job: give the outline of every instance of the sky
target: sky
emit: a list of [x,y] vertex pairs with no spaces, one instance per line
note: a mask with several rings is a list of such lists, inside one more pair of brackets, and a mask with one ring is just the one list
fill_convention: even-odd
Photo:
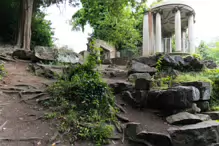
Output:
[[[80,53],[79,52],[87,49],[86,46],[88,35],[90,33],[92,33],[92,29],[89,25],[85,27],[85,31],[84,32],[78,31],[79,32],[70,30],[72,27],[68,22],[71,18],[74,13],[80,8],[69,7],[67,3],[66,5],[60,5],[59,8],[55,5],[54,5],[46,9],[48,16],[45,18],[52,21],[52,26],[55,30],[55,36],[59,40],[55,42],[58,46],[62,46],[66,45],[70,48],[74,50],[75,52]],[[193,7],[195,9],[196,15],[195,31],[195,35],[197,40],[197,45],[200,40],[210,41],[215,38],[219,37],[219,10],[218,8],[219,4],[219,0],[183,0]],[[148,4],[150,5],[153,1],[154,0],[148,0]]]

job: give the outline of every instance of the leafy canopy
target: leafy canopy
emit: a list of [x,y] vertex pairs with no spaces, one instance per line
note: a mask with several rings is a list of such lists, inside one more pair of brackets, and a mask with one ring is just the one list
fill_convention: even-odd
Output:
[[105,0],[107,1],[97,0],[93,1],[81,0],[82,6],[83,6],[78,12],[73,15],[72,20],[73,29],[76,30],[82,29],[83,31],[86,24],[90,24],[94,30],[93,37],[107,41],[113,43],[117,49],[121,50],[124,49],[137,49],[142,43],[142,29],[144,8],[146,8],[145,0],[140,1],[140,2],[132,0]]

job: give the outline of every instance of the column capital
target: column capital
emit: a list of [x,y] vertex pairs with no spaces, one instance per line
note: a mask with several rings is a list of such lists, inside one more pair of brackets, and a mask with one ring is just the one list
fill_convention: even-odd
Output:
[[157,14],[158,12],[161,16],[163,14],[163,10],[159,9],[156,10],[152,13]]
[[177,13],[175,12],[180,11],[181,8],[176,6],[176,8],[175,6],[172,10],[172,13]]
[[144,13],[145,15],[149,13],[149,10],[145,8],[144,11]]
[[194,11],[191,11],[187,13],[186,12],[186,16],[193,16],[191,15],[195,16],[196,15]]

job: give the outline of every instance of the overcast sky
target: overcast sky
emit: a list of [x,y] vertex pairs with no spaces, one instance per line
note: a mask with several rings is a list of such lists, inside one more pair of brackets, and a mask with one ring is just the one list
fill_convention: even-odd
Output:
[[[84,34],[83,32],[79,32],[71,31],[71,27],[68,22],[71,18],[74,13],[79,9],[68,6],[67,4],[65,5],[59,7],[61,8],[59,8],[55,5],[48,8],[46,12],[48,13],[47,19],[52,21],[52,27],[55,28],[55,36],[59,40],[55,43],[60,46],[64,45],[68,45],[70,48],[74,49],[75,52],[79,52],[83,50],[86,50],[86,46],[88,34],[92,32],[92,30],[88,25],[86,28]],[[216,37],[219,37],[219,10],[218,8],[219,4],[219,0],[183,0],[185,1],[194,8],[196,12],[196,16],[195,33],[197,40],[204,40],[208,41],[211,40]],[[149,4],[153,2],[153,0],[148,0]]]

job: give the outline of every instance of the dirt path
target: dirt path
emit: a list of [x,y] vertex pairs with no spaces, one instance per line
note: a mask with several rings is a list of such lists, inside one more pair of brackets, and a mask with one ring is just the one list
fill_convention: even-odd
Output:
[[[7,123],[3,126],[3,130],[0,125],[0,146],[43,146],[52,145],[48,143],[50,139],[56,132],[56,130],[49,121],[46,121],[38,118],[43,116],[45,112],[42,108],[35,104],[31,105],[22,102],[18,102],[21,100],[18,94],[11,93],[7,93],[2,89],[13,87],[20,87],[25,88],[21,86],[22,84],[32,85],[29,87],[35,88],[38,90],[44,90],[46,86],[44,85],[52,83],[52,81],[47,79],[38,77],[31,74],[27,70],[28,63],[20,62],[11,62],[13,63],[6,62],[5,67],[8,73],[6,77],[0,82],[0,124]],[[19,84],[20,86],[15,86]]]

